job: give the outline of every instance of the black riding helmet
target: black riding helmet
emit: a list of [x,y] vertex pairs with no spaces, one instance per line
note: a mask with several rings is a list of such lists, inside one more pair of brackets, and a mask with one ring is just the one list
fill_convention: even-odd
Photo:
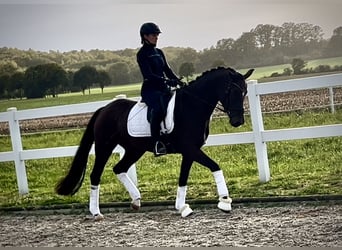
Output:
[[150,22],[146,22],[148,23],[145,23],[141,26],[140,31],[141,42],[143,43],[144,39],[144,35],[154,34],[158,34],[162,32],[161,31],[157,24]]

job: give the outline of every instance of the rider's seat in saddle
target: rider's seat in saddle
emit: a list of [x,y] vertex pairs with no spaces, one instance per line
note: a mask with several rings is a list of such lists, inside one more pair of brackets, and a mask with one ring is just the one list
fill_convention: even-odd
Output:
[[[133,137],[146,137],[151,136],[151,132],[150,125],[148,119],[148,109],[147,105],[143,101],[139,100],[133,107],[130,111],[128,117],[127,127],[129,135]],[[169,102],[167,107],[167,111],[165,119],[161,123],[161,134],[167,134],[171,133],[174,127],[174,111],[176,92],[174,92]]]

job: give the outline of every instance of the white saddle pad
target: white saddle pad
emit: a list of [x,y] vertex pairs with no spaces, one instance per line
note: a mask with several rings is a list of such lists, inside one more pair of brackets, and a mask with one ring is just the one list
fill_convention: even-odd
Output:
[[[133,137],[146,137],[151,136],[150,124],[147,119],[147,111],[148,109],[146,104],[139,101],[133,107],[130,112],[128,118],[127,127],[129,135]],[[164,121],[161,122],[161,133],[168,134],[172,132],[174,125],[174,113],[175,99],[176,93],[174,92],[168,105],[167,110],[167,114],[165,120],[165,127],[164,125]]]

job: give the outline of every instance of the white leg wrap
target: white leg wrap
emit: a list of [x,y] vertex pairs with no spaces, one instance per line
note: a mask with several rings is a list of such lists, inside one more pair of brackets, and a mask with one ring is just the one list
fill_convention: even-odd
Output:
[[187,190],[187,186],[181,186],[183,187],[178,187],[177,191],[177,195],[175,204],[175,208],[178,210],[182,209],[185,205],[186,194]]
[[223,174],[222,170],[218,170],[220,171],[213,172],[213,175],[217,186],[217,190],[219,197],[218,208],[222,210],[223,211],[227,212],[231,211],[231,206],[232,200],[233,199],[229,198],[229,194],[228,190]]
[[220,170],[212,173],[215,180],[217,186],[217,190],[219,197],[229,196],[229,194],[227,186],[223,175],[223,171],[221,170]]
[[181,213],[181,217],[185,218],[186,217],[192,214],[193,212],[193,211],[188,204],[186,204],[178,211]]
[[122,174],[118,174],[117,176],[120,181],[125,187],[133,201],[140,199],[141,197],[140,193],[138,189],[134,183],[132,181],[127,174],[128,173],[120,173]]
[[220,197],[219,200],[218,204],[218,208],[225,212],[228,212],[232,210],[231,206],[232,200],[231,198],[227,197],[228,198],[222,197]]
[[93,216],[100,215],[101,215],[99,205],[99,194],[100,186],[93,186],[92,184],[90,192],[89,209],[91,213]]

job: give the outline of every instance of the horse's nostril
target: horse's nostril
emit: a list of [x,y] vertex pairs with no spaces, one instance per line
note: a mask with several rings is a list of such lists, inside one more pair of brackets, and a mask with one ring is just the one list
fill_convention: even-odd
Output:
[[230,121],[230,122],[233,127],[237,127],[242,125],[243,123],[244,125],[244,119],[236,118],[232,118]]

